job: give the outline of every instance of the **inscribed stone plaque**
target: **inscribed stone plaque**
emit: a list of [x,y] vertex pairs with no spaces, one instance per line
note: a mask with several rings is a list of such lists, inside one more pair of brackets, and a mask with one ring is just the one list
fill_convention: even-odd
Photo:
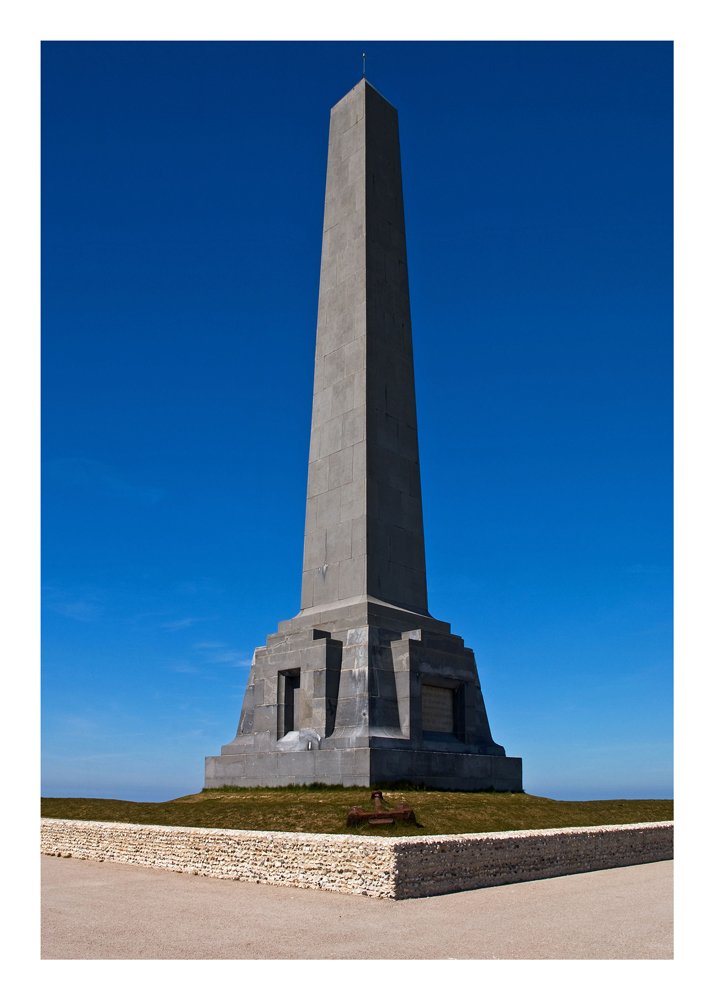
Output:
[[454,733],[454,692],[451,688],[429,685],[422,685],[422,725],[424,730],[433,732]]

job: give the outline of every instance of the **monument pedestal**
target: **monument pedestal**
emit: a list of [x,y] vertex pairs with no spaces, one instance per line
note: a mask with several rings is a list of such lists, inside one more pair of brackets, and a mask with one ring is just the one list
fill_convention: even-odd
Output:
[[321,783],[366,786],[403,780],[442,789],[522,791],[521,758],[510,758],[491,737],[473,652],[444,622],[369,599],[318,608],[280,624],[280,630],[255,652],[237,735],[217,756],[206,759],[206,788],[233,785],[247,787]]
[[521,759],[502,756],[422,751],[366,749],[322,750],[318,752],[271,752],[214,756],[206,759],[205,788],[220,788],[224,786],[251,787],[278,787],[288,785],[308,785],[315,782],[331,785],[364,786],[386,784],[404,780],[433,789],[464,791],[522,791]]

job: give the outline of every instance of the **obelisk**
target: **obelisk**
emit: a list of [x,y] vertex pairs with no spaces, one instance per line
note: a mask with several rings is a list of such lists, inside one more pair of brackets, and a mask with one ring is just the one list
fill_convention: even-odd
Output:
[[206,758],[206,787],[301,784],[318,781],[331,784],[358,785],[404,780],[439,788],[521,790],[521,758],[509,758],[491,737],[473,653],[449,627],[428,614],[405,230],[397,111],[364,78],[331,110],[307,495],[301,610],[255,651],[236,738],[215,757]]
[[319,302],[302,595],[302,611],[369,596],[407,610],[427,614],[427,597],[406,250],[397,112],[364,80],[337,105],[331,116]]

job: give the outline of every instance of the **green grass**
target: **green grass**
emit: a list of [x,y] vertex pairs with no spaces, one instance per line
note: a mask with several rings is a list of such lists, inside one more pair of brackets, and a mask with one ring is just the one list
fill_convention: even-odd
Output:
[[71,798],[42,798],[41,807],[43,817],[137,823],[141,824],[236,829],[326,833],[350,833],[384,836],[411,836],[550,828],[669,820],[673,818],[673,800],[560,801],[521,793],[467,792],[447,792],[408,788],[385,792],[385,808],[397,807],[404,798],[415,811],[419,826],[397,824],[393,826],[346,828],[346,816],[352,804],[371,809],[369,788],[313,785],[308,787],[266,788],[208,790],[166,802],[150,803],[105,799]]

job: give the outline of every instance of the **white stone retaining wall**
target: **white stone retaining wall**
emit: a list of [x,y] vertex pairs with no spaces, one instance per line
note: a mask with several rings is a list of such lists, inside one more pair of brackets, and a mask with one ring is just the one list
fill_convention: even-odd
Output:
[[125,863],[227,879],[285,885],[302,888],[321,888],[339,892],[375,896],[393,896],[395,858],[390,840],[376,837],[158,826],[107,822],[42,819],[42,852],[98,861]]
[[670,859],[673,855],[673,822],[668,822],[442,836],[392,838],[343,834],[316,834],[174,827],[57,819],[41,819],[41,851],[46,854],[131,864],[214,877],[397,899],[412,898]]
[[526,831],[494,832],[446,837],[403,838],[395,844],[396,866],[395,898],[411,898],[540,879],[671,859],[673,855],[673,822],[664,822]]

